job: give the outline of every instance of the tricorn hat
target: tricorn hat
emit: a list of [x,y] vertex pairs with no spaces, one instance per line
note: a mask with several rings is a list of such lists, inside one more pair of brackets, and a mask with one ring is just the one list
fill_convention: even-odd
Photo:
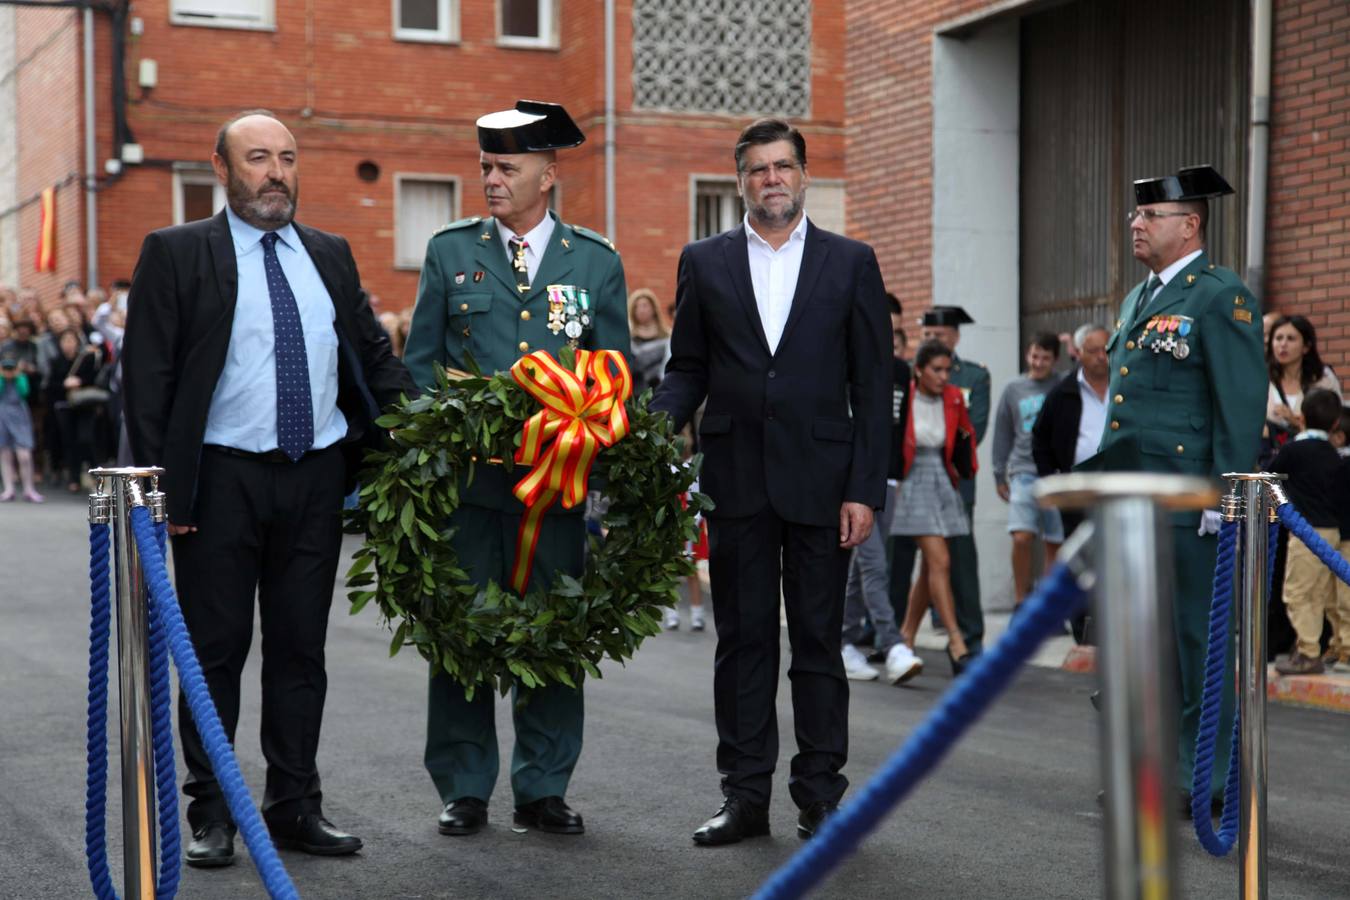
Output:
[[1136,180],[1134,184],[1136,203],[1140,205],[1163,202],[1199,200],[1233,193],[1233,189],[1228,183],[1211,165],[1201,165],[1181,168],[1175,175]]
[[921,320],[921,326],[934,326],[959,327],[964,324],[973,324],[975,320],[960,306],[934,306],[923,313]]
[[584,142],[585,137],[561,104],[537,101],[519,100],[514,108],[482,115],[477,121],[478,141],[481,150],[488,153],[513,154],[536,152],[574,147]]

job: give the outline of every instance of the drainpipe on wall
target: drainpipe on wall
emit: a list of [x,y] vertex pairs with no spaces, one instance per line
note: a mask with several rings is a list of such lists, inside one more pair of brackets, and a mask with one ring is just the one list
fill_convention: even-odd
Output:
[[1251,115],[1249,130],[1249,165],[1247,198],[1248,208],[1246,242],[1247,271],[1245,281],[1250,290],[1265,304],[1265,243],[1269,149],[1272,20],[1272,0],[1252,0]]
[[605,65],[604,69],[605,87],[605,151],[604,155],[605,175],[605,234],[613,242],[618,243],[616,230],[615,177],[615,72],[615,4],[614,0],[605,0],[604,17]]
[[94,91],[94,21],[92,8],[86,5],[83,11],[83,84],[85,148],[85,169],[84,192],[85,198],[87,261],[86,290],[99,285],[98,229],[97,224],[97,172]]

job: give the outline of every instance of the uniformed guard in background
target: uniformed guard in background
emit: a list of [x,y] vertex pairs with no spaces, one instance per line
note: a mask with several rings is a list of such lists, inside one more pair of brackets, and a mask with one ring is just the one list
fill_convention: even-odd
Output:
[[[548,209],[548,197],[557,175],[556,150],[580,145],[585,137],[560,105],[520,100],[513,109],[485,115],[478,120],[481,179],[490,216],[451,222],[430,238],[404,360],[422,390],[435,386],[435,365],[466,371],[472,359],[485,375],[508,369],[521,357],[540,348],[556,356],[564,346],[629,351],[624,268],[610,240],[592,231],[564,223]],[[438,826],[442,834],[471,834],[482,828],[499,768],[493,691],[484,685],[467,701],[463,687],[443,672],[431,673],[425,763],[444,803]],[[513,706],[516,741],[511,770],[516,825],[573,835],[583,831],[582,818],[563,801],[583,741],[583,690],[554,685],[531,691],[526,704]],[[483,587],[490,579],[507,586],[523,505],[511,495],[514,480],[498,467],[479,467],[453,518],[455,551],[470,580]],[[530,589],[549,586],[557,572],[581,575],[585,538],[582,509],[565,510],[558,504],[546,515],[534,559]]]
[[[1146,471],[1218,477],[1224,472],[1250,472],[1256,461],[1265,410],[1266,382],[1259,303],[1235,273],[1211,262],[1204,250],[1209,198],[1233,193],[1227,182],[1209,165],[1181,169],[1176,175],[1135,181],[1136,209],[1128,215],[1134,255],[1151,273],[1127,295],[1107,347],[1111,362],[1107,417],[1100,453],[1082,464],[1083,469]],[[1190,816],[1190,796],[1217,547],[1218,513],[1173,513],[1174,569],[1174,619],[1179,665],[1179,800],[1181,815]],[[1232,667],[1227,665],[1223,715],[1218,731],[1211,800],[1219,800],[1227,766],[1233,712]]]
[[[934,306],[921,317],[921,341],[938,340],[953,352],[949,383],[961,389],[974,427],[977,448],[986,433],[990,414],[991,379],[987,367],[956,354],[961,324],[973,324],[975,320],[960,306]],[[981,653],[984,627],[978,571],[978,559],[974,537],[975,479],[962,479],[958,487],[973,529],[969,534],[948,538],[951,561],[951,579],[957,622],[970,654]],[[891,596],[899,621],[903,620],[909,592],[916,549],[912,538],[897,536],[892,539],[892,567]]]

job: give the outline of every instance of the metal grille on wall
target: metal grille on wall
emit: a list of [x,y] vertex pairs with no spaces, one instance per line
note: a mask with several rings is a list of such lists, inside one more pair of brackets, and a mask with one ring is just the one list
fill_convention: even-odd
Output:
[[1134,208],[1132,180],[1171,173],[1184,165],[1212,163],[1238,191],[1237,195],[1210,201],[1207,249],[1213,261],[1242,273],[1245,265],[1245,199],[1248,112],[1248,6],[1225,0],[1095,0],[1082,0],[1025,17],[1022,22],[1020,293],[1022,337],[1044,330],[1063,333],[1091,320],[1112,326],[1122,297],[1148,272],[1132,255],[1126,213]]
[[633,72],[634,106],[639,108],[743,115],[761,113],[803,118],[810,114],[812,0],[633,0]]

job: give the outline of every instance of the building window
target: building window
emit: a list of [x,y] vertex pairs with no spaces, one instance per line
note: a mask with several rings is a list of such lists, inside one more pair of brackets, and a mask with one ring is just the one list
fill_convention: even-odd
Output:
[[411,174],[395,174],[395,205],[396,233],[395,266],[401,268],[420,269],[424,259],[427,242],[437,229],[457,218],[458,196],[458,179],[452,176]]
[[224,208],[226,200],[225,188],[218,181],[210,168],[186,165],[175,168],[173,176],[173,220],[175,225],[211,217]]
[[696,178],[693,182],[693,208],[691,218],[691,239],[698,240],[730,230],[740,223],[744,215],[744,207],[734,179]]
[[767,114],[789,117],[808,117],[811,105],[812,0],[633,0],[633,106],[639,108],[738,115]]
[[201,25],[216,27],[270,29],[275,26],[274,7],[273,0],[170,0],[170,22],[177,24]]
[[459,0],[393,0],[394,37],[399,40],[429,42],[452,42],[459,40]]
[[498,43],[503,46],[556,48],[559,42],[558,33],[558,0],[497,0],[498,26]]

